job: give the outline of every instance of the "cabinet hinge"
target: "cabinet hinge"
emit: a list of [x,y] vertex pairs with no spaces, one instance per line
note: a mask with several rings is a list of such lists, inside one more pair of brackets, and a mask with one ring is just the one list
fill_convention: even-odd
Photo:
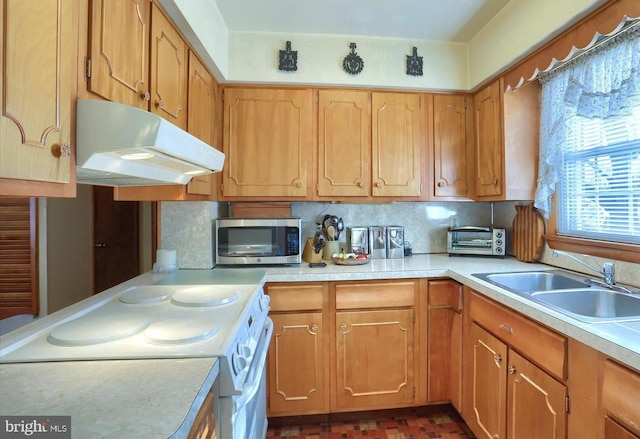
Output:
[[415,326],[416,320],[416,314],[414,311],[413,316],[413,323]]
[[221,101],[224,102],[225,98],[225,94],[224,89],[221,94]]
[[415,400],[416,394],[416,389],[414,385],[412,389],[413,391],[413,400]]
[[570,399],[569,395],[566,395],[565,400],[565,410],[567,414],[570,414]]
[[84,70],[84,80],[87,81],[91,78],[91,72],[92,74],[91,67],[91,59],[85,55],[84,60],[84,65],[85,63]]
[[220,191],[223,195],[224,193],[224,185],[222,182],[220,185]]
[[319,103],[319,91],[317,91],[315,95],[316,104],[317,103]]

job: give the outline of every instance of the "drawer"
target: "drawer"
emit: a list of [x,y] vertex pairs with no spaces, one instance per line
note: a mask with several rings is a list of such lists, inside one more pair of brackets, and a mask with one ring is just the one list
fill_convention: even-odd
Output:
[[604,363],[603,381],[602,388],[602,404],[608,415],[615,419],[627,428],[637,434],[640,434],[640,374],[611,360],[607,359]]
[[503,306],[475,294],[471,294],[470,314],[472,319],[487,330],[521,353],[559,379],[563,380],[567,379],[567,338],[515,312],[510,310]]
[[322,310],[324,303],[324,293],[329,290],[327,283],[288,283],[286,284],[278,283],[265,284],[265,293],[269,296],[271,300],[270,304],[272,312]]
[[419,281],[414,279],[409,280],[362,282],[335,283],[336,309],[390,308],[393,307],[413,307],[416,299],[416,294],[419,290]]

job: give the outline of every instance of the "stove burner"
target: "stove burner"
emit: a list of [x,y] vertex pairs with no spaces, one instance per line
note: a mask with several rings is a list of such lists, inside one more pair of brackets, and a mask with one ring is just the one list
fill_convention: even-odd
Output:
[[121,314],[114,318],[114,314],[105,313],[103,314],[89,314],[58,326],[51,331],[47,339],[52,344],[60,346],[86,346],[104,343],[125,338],[141,331],[148,327],[150,322],[149,318],[141,315],[133,314]]
[[170,297],[173,291],[167,289],[150,286],[141,286],[139,287],[133,287],[123,292],[119,301],[130,304],[141,304],[162,302]]
[[182,318],[170,318],[154,323],[147,328],[144,333],[145,340],[150,343],[158,345],[176,345],[192,343],[204,340],[216,334],[220,328],[211,319],[200,317],[186,319]]
[[172,295],[171,299],[171,303],[179,306],[192,307],[211,307],[223,305],[233,302],[238,299],[238,293],[229,287],[213,286],[201,286],[186,288],[179,291]]

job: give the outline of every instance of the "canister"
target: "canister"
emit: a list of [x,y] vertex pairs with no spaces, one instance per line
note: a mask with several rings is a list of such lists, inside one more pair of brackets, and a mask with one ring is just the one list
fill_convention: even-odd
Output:
[[404,257],[404,226],[386,226],[386,257],[389,259],[400,258]]
[[347,244],[349,252],[360,253],[369,253],[369,244],[368,227],[364,226],[356,226],[352,227],[347,227]]
[[386,253],[386,226],[369,226],[369,253],[372,259],[384,259],[387,257]]

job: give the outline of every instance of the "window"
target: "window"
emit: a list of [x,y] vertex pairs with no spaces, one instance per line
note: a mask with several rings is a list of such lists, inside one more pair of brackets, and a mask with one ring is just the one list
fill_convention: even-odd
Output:
[[588,52],[541,77],[542,90],[539,173],[535,205],[547,219],[552,212],[552,194],[556,194],[554,207],[555,221],[549,223],[550,233],[547,237],[550,247],[639,262],[640,246],[640,24],[634,22],[619,34]]
[[632,108],[629,115],[605,119],[574,116],[568,122],[569,127],[566,144],[563,149],[564,162],[558,200],[558,234],[577,237],[635,244],[640,244],[640,106]]

